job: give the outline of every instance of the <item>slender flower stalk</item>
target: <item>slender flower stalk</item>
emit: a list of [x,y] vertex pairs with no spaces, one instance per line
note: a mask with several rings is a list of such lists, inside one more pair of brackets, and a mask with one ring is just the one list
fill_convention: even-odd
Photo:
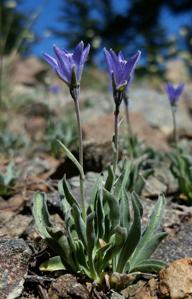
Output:
[[[79,103],[80,87],[80,83],[81,77],[85,62],[89,53],[90,47],[89,43],[84,49],[84,44],[82,40],[76,47],[73,53],[70,53],[55,46],[53,47],[55,54],[55,58],[46,53],[43,54],[46,61],[50,64],[61,80],[65,82],[68,86],[72,97],[74,101],[78,129],[79,145],[79,162],[83,169],[83,150],[82,129],[80,115]],[[85,220],[85,210],[84,187],[84,177],[80,176],[80,191],[82,210],[83,217]]]
[[171,83],[167,83],[165,87],[165,90],[167,94],[170,104],[172,113],[173,125],[173,139],[175,147],[177,148],[178,144],[177,127],[176,122],[176,118],[177,104],[180,97],[184,89],[184,83],[181,83],[177,86],[172,85]]
[[[119,152],[118,144],[119,130],[119,108],[120,104],[115,104],[114,119],[114,142],[115,150],[114,154],[113,169],[114,173],[116,172],[117,164],[118,164]],[[120,90],[120,92],[117,91],[115,95],[114,94],[115,103],[121,103],[123,94]]]
[[114,121],[114,144],[115,148],[114,159],[113,169],[115,174],[116,170],[118,161],[119,152],[118,154],[118,125],[119,111],[120,105],[123,99],[125,91],[128,87],[129,83],[131,82],[134,70],[140,57],[141,53],[140,51],[137,51],[137,53],[129,59],[125,60],[121,52],[120,51],[117,55],[111,48],[109,51],[105,49],[104,50],[112,82],[113,92],[113,96],[115,104]]
[[[71,92],[71,93],[74,100],[76,116],[77,120],[78,131],[79,141],[79,162],[83,169],[83,145],[82,128],[80,115],[79,100],[79,92],[78,90],[75,94],[77,95],[75,97],[73,92]],[[84,176],[83,178],[80,174],[80,193],[82,208],[83,217],[85,220],[85,207],[84,190]]]
[[177,130],[176,119],[176,115],[177,107],[175,106],[173,107],[171,107],[172,114],[173,126],[173,138],[175,146],[176,148],[178,145],[178,141]]

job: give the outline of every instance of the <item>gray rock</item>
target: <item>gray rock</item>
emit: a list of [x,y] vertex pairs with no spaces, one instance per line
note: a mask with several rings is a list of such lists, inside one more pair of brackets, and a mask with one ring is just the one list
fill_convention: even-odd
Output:
[[[153,90],[149,88],[138,88],[136,89],[132,89],[130,96],[130,110],[132,111],[141,112],[150,125],[154,127],[159,128],[166,133],[170,134],[172,131],[172,118],[170,106],[166,95],[164,92],[160,93],[159,91]],[[191,119],[186,106],[185,102],[181,100],[178,105],[177,118],[177,126],[179,129],[183,129],[187,128],[188,130],[192,130],[192,124]]]
[[173,261],[179,259],[186,257],[192,257],[192,245],[191,247],[192,241],[192,235],[191,224],[182,224],[179,229],[178,233],[176,233],[173,237],[170,233],[168,236],[160,245],[155,252],[154,257],[158,259],[161,259],[168,263]]
[[49,298],[52,299],[72,298],[87,299],[89,298],[89,293],[86,287],[79,283],[78,282],[75,276],[74,276],[70,274],[65,274],[67,275],[63,275],[56,279],[51,285],[48,292],[49,294]]
[[13,299],[18,297],[21,293],[23,289],[24,280],[27,273],[28,267],[28,262],[31,255],[31,251],[27,245],[24,240],[20,239],[15,240],[11,240],[1,239],[0,242],[0,299]]

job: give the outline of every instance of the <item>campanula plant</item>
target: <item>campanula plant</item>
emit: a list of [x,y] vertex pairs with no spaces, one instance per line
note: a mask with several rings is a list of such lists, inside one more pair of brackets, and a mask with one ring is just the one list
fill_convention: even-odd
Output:
[[118,135],[119,115],[119,111],[120,105],[122,101],[126,90],[132,79],[133,73],[141,54],[140,50],[133,56],[129,59],[125,60],[123,55],[120,51],[117,55],[111,48],[109,51],[105,49],[104,50],[112,82],[113,93],[114,103],[115,101],[114,122],[114,137],[115,155],[113,168],[115,173],[116,169],[118,160]]
[[192,183],[191,185],[192,179],[192,159],[190,155],[183,150],[183,149],[179,148],[178,150],[169,154],[169,157],[171,162],[170,169],[175,178],[177,179],[179,187],[179,199],[184,203],[187,205],[191,206],[192,204]]
[[135,192],[129,193],[126,191],[129,178],[130,166],[129,162],[125,162],[121,174],[114,183],[114,175],[112,167],[109,168],[106,181],[100,176],[94,188],[86,210],[86,217],[84,221],[81,207],[72,192],[65,178],[59,182],[58,190],[60,195],[64,221],[64,227],[63,231],[55,226],[50,220],[49,212],[47,208],[45,194],[41,193],[36,194],[33,207],[33,213],[38,231],[43,239],[45,239],[48,245],[56,254],[40,266],[40,270],[45,271],[66,270],[75,273],[84,273],[92,280],[99,284],[103,283],[106,273],[110,277],[115,273],[133,273],[138,271],[143,272],[157,272],[166,264],[161,261],[150,258],[155,249],[166,235],[166,233],[158,231],[159,225],[161,221],[164,209],[165,201],[164,197],[160,196],[151,215],[148,225],[142,231],[141,222],[143,211],[139,197]]
[[167,83],[165,87],[165,91],[166,91],[171,108],[173,121],[173,138],[175,146],[176,148],[178,144],[177,130],[176,123],[176,118],[177,104],[184,89],[184,83],[181,83],[177,86],[172,85],[174,84],[168,83]]
[[[72,97],[74,101],[78,128],[79,146],[79,160],[80,166],[82,170],[80,173],[80,187],[81,201],[83,213],[84,217],[85,215],[84,190],[83,189],[84,176],[83,171],[83,147],[82,132],[80,114],[79,103],[80,87],[80,83],[83,70],[85,62],[88,56],[90,48],[89,43],[84,49],[84,43],[82,40],[76,47],[73,53],[71,53],[64,49],[61,49],[54,45],[53,48],[55,54],[55,58],[46,53],[43,54],[46,61],[50,64],[53,69],[57,74],[61,80],[65,82],[68,86]],[[66,152],[66,147],[60,142],[61,145]]]
[[[134,176],[136,172],[132,170],[133,164],[129,161],[124,161],[120,174],[116,174],[116,170],[118,154],[118,119],[119,109],[122,99],[122,94],[130,79],[130,75],[136,64],[140,55],[140,51],[128,61],[124,60],[121,54],[116,55],[112,50],[105,51],[112,79],[115,107],[115,142],[116,152],[113,167],[109,166],[107,176],[100,175],[93,189],[91,196],[86,201],[87,204],[80,205],[77,199],[73,194],[68,183],[65,178],[59,182],[58,187],[64,223],[63,230],[58,228],[51,222],[49,213],[47,207],[45,194],[41,193],[37,193],[34,199],[33,212],[37,228],[41,236],[56,254],[39,267],[43,271],[66,270],[75,273],[85,274],[92,280],[99,284],[103,283],[106,273],[110,278],[114,272],[121,273],[126,273],[138,271],[155,272],[162,268],[166,264],[150,257],[160,242],[165,237],[166,233],[158,231],[159,226],[163,213],[165,202],[164,196],[160,196],[156,204],[148,224],[143,231],[141,227],[141,220],[143,213],[143,209],[138,195],[133,191],[134,187],[139,193],[142,187],[141,182],[137,181]],[[68,85],[75,103],[78,102],[78,98],[81,74],[85,58],[88,53],[89,47],[83,48],[82,41],[75,49],[75,56],[65,51],[55,50],[57,61],[46,54],[46,58],[50,61],[55,70]],[[80,164],[70,151],[61,143],[66,154],[73,162],[78,169],[81,178],[84,178],[84,173],[83,166],[80,155]],[[77,111],[77,121],[79,125],[79,110]],[[75,63],[78,61],[81,65],[81,67]],[[71,76],[70,78],[68,71],[71,70]],[[80,136],[80,147],[82,141]],[[76,104],[75,109],[79,109]]]

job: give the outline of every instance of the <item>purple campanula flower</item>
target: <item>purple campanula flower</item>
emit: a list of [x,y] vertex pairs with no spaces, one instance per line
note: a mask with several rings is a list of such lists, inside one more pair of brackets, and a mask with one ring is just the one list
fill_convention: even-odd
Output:
[[113,90],[114,92],[119,91],[124,91],[130,83],[137,63],[140,57],[141,53],[139,50],[138,52],[129,59],[125,60],[121,52],[120,51],[117,55],[111,48],[109,51],[104,48],[104,50],[110,74],[112,78]]
[[172,105],[170,106],[176,106],[177,102],[179,99],[183,91],[184,87],[184,83],[183,82],[178,85],[179,86],[174,86],[173,84],[169,83],[166,84],[165,89],[166,92],[168,96],[170,104]]
[[43,54],[44,58],[52,67],[60,78],[62,80],[70,87],[70,90],[77,88],[79,88],[81,77],[85,62],[89,53],[90,47],[89,43],[84,49],[84,43],[82,40],[75,48],[74,52],[72,53],[69,52],[64,49],[57,48],[54,44],[53,48],[55,53],[55,58],[46,53]]

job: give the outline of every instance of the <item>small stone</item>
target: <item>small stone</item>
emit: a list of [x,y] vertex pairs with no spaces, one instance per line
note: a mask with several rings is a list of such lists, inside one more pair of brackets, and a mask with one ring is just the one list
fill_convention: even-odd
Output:
[[159,275],[160,277],[160,290],[162,298],[166,298],[177,299],[184,298],[188,299],[192,298],[192,258],[185,258],[173,262],[166,268],[161,270]]
[[79,283],[78,282],[75,276],[74,276],[70,274],[65,274],[67,275],[63,275],[56,279],[51,285],[48,292],[49,296],[50,299],[60,299],[64,298],[71,299],[73,298],[86,299],[90,298],[90,295],[86,287]]
[[166,185],[159,180],[155,177],[154,176],[150,176],[147,180],[144,188],[142,192],[142,195],[145,197],[156,197],[160,194],[164,193],[165,194],[167,189]]
[[32,216],[28,216],[19,214],[12,217],[12,218],[5,222],[0,225],[0,237],[5,237],[14,238],[19,237],[27,230],[33,219]]
[[134,285],[132,285],[128,287],[122,291],[120,292],[126,297],[124,298],[137,299],[158,299],[159,292],[158,287],[158,281],[155,279],[153,278],[148,281],[149,282],[140,281]]
[[157,299],[159,298],[158,283],[156,279],[153,278],[149,280],[147,284],[145,284],[143,288],[140,289],[138,293],[136,293],[135,299]]
[[126,298],[122,295],[114,291],[113,290],[110,296],[110,299],[124,299]]
[[27,245],[22,239],[14,240],[8,240],[2,239],[4,240],[0,240],[0,299],[13,299],[18,297],[21,293],[23,289],[24,279],[28,269],[28,262],[31,255],[31,251]]
[[[191,223],[186,223],[180,225],[179,230],[175,235],[175,236],[169,233],[169,235],[167,236],[156,250],[154,254],[153,253],[153,258],[156,258],[164,261],[168,263],[173,262],[171,261],[182,259],[185,257],[191,257],[192,255],[192,245],[191,247],[192,241],[192,236]],[[174,216],[174,212],[172,209],[172,213]],[[170,217],[171,220],[171,213],[169,213]]]

